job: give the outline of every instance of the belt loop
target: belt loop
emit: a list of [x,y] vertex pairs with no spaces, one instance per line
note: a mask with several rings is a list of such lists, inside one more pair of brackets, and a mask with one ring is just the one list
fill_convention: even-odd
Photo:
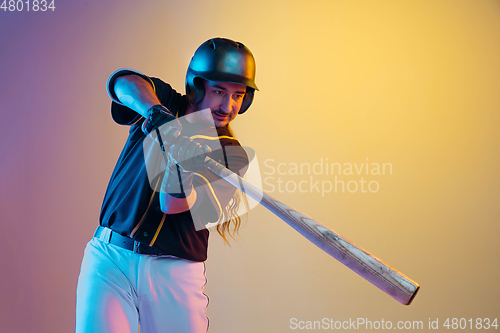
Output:
[[110,242],[112,230],[108,228],[100,226],[98,226],[94,235],[94,237],[96,237],[102,241],[106,243],[108,243]]
[[108,228],[105,227],[103,231],[104,231],[101,235],[101,240],[102,240],[107,243],[109,243],[110,242],[112,230]]

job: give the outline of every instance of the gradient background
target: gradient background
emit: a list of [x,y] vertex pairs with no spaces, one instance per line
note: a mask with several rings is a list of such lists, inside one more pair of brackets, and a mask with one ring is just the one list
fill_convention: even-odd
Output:
[[[72,332],[74,325],[75,291],[83,250],[98,223],[100,207],[109,177],[127,136],[127,128],[114,124],[109,114],[110,101],[105,92],[106,77],[117,68],[130,67],[163,79],[183,93],[186,67],[197,46],[210,37],[223,36],[244,42],[256,56],[258,93],[249,112],[235,120],[233,128],[240,141],[256,150],[263,172],[265,159],[274,159],[276,163],[316,163],[322,158],[341,163],[393,163],[393,175],[364,177],[380,182],[378,193],[270,193],[335,230],[419,282],[422,288],[411,307],[403,306],[321,251],[260,206],[253,210],[241,233],[242,238],[226,247],[217,235],[212,235],[207,264],[210,332],[290,332],[289,319],[309,320],[363,318],[370,320],[422,320],[427,327],[428,319],[499,317],[500,301],[499,189],[500,99],[500,2],[496,0],[430,1],[118,1],[56,1],[55,12],[0,12],[0,130],[0,217],[1,221],[0,330],[4,332]],[[299,176],[283,175],[285,181],[300,181]],[[343,180],[357,180],[360,176],[345,176]],[[329,176],[318,176],[319,180],[333,179]]]

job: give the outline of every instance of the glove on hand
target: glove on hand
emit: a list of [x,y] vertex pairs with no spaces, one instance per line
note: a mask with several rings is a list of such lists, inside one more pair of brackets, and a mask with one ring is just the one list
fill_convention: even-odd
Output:
[[[174,138],[179,135],[182,127],[180,123],[170,110],[162,105],[154,105],[147,111],[146,118],[143,123],[141,128],[145,135],[147,135],[157,128],[169,122],[170,122],[169,127],[167,130],[168,134],[174,134]],[[174,130],[178,130],[176,136]]]
[[184,171],[188,171],[193,172],[199,170],[203,165],[206,156],[209,156],[212,152],[209,146],[198,143],[186,136],[179,136],[175,141],[170,147],[168,153],[172,158]]
[[172,196],[178,198],[187,198],[191,193],[193,188],[192,184],[193,176],[193,171],[196,171],[202,167],[205,157],[210,155],[211,151],[210,147],[196,142],[186,136],[179,136],[170,147],[168,151],[168,166],[164,178],[162,182],[161,191],[167,193]]
[[173,163],[166,169],[161,187],[161,191],[167,193],[171,196],[178,198],[184,198],[188,197],[191,193],[193,188],[192,184],[193,176],[192,172],[185,171],[181,171],[180,167]]

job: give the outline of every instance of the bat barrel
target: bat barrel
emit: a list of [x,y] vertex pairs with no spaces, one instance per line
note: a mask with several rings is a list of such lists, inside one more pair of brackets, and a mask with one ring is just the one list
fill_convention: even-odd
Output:
[[239,176],[208,157],[205,161],[205,166],[219,176],[257,201],[284,221],[314,244],[377,287],[404,305],[408,305],[412,302],[420,287],[417,283],[344,237],[304,214],[299,212],[252,185]]

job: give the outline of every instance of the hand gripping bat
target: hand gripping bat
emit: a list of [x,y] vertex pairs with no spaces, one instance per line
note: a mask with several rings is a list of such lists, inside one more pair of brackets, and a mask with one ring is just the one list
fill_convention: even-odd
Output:
[[304,214],[301,213],[262,191],[209,157],[205,158],[204,164],[208,169],[235,187],[248,195],[280,218],[314,244],[383,291],[404,305],[409,305],[416,295],[419,289],[419,284],[345,238]]

